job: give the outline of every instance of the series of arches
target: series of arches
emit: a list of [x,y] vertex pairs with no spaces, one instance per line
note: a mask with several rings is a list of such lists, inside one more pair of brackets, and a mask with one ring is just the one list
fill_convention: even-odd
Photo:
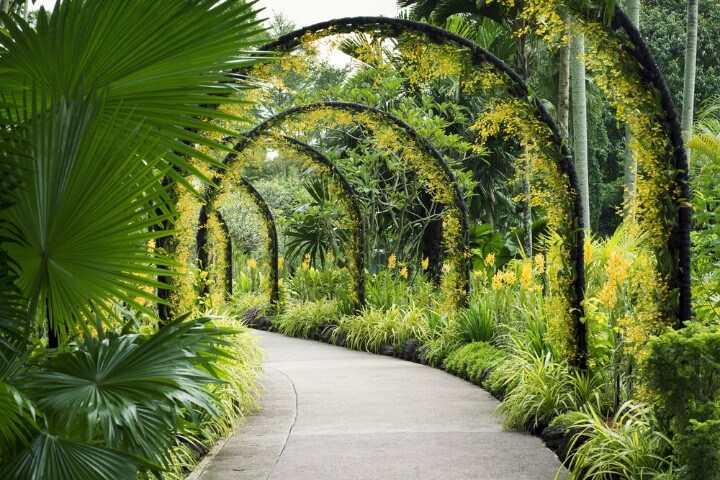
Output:
[[[570,236],[570,259],[573,268],[572,289],[568,294],[574,320],[574,335],[579,355],[579,364],[583,367],[587,350],[586,327],[582,321],[585,278],[583,255],[584,232],[582,204],[579,195],[578,181],[571,154],[557,124],[539,99],[532,94],[523,80],[513,69],[478,45],[465,38],[437,27],[409,20],[378,17],[356,17],[332,20],[305,27],[260,47],[261,51],[288,51],[300,45],[302,37],[308,34],[325,35],[354,32],[369,33],[380,31],[385,35],[396,36],[408,31],[421,35],[430,42],[451,44],[470,51],[474,62],[489,65],[507,77],[512,94],[529,102],[537,119],[547,127],[548,136],[557,152],[557,168],[566,180],[567,191],[557,194],[572,196]],[[623,30],[633,47],[630,53],[640,67],[641,80],[659,94],[664,117],[662,124],[669,141],[669,153],[672,157],[673,176],[664,195],[676,207],[667,250],[674,262],[666,272],[669,288],[678,292],[675,323],[678,327],[691,316],[690,275],[690,208],[683,202],[689,197],[688,176],[688,161],[682,140],[678,118],[666,84],[640,34],[619,7],[614,8],[609,28]],[[269,118],[241,136],[234,146],[235,153],[229,155],[222,161],[226,169],[232,169],[238,156],[252,141],[293,116],[321,108],[338,109],[358,113],[371,113],[396,126],[410,136],[442,169],[454,189],[453,207],[459,212],[462,219],[462,248],[463,258],[467,257],[468,227],[467,210],[459,184],[442,156],[434,146],[400,119],[388,113],[366,105],[342,102],[322,102],[288,109]],[[274,256],[271,260],[272,301],[277,302],[277,236],[272,215],[262,197],[246,179],[242,181],[269,222],[268,233],[274,243]],[[283,140],[310,157],[329,168],[340,181],[347,196],[353,196],[352,188],[332,162],[315,148],[295,138],[283,136]],[[364,298],[364,275],[359,274],[356,287],[360,301]],[[465,261],[463,272],[467,280],[470,272],[469,262]],[[210,190],[206,195],[206,201],[211,203],[216,191]],[[356,264],[362,274],[363,258],[356,258]],[[221,187],[222,175],[219,171],[215,182]],[[360,208],[355,204],[355,215],[361,220]],[[362,236],[359,244],[365,245]]]

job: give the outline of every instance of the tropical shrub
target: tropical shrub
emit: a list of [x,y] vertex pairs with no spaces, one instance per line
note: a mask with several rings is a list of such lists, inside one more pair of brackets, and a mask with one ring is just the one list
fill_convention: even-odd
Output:
[[[207,181],[202,164],[217,163],[208,152],[228,150],[222,143],[195,134],[201,128],[219,134],[225,129],[199,120],[197,116],[239,120],[231,111],[239,103],[229,70],[257,62],[237,53],[250,47],[257,32],[251,7],[241,0],[187,2],[182,0],[149,3],[141,0],[59,1],[51,14],[41,10],[34,28],[20,18],[3,15],[0,43],[2,150],[2,193],[0,197],[0,284],[2,288],[0,304],[0,416],[0,470],[4,478],[91,479],[129,479],[176,470],[175,442],[192,420],[222,416],[223,403],[210,385],[220,383],[220,359],[227,356],[233,330],[214,326],[211,318],[176,319],[154,332],[149,325],[137,330],[125,312],[157,321],[158,289],[169,289],[166,279],[176,264],[157,243],[165,240],[177,214],[171,192],[184,171]],[[227,104],[229,111],[219,113],[218,104]]]
[[601,480],[618,478],[639,479],[673,478],[673,464],[669,457],[671,440],[656,428],[657,424],[652,415],[652,409],[646,406],[627,403],[622,405],[611,419],[607,420],[593,409],[588,407],[583,419],[575,424],[580,430],[574,438],[576,442],[580,437],[586,440],[571,457],[569,466],[571,480]]
[[321,300],[317,301],[309,301],[300,303],[290,304],[283,312],[272,319],[272,325],[280,333],[290,336],[308,338],[317,332],[318,327],[334,325],[340,321],[341,313],[340,306],[337,301],[329,300]]
[[658,415],[667,429],[674,433],[673,443],[679,464],[683,465],[684,479],[720,479],[720,437],[717,432],[720,425],[720,327],[713,325],[706,326],[695,323],[680,331],[673,331],[650,340],[650,356],[644,365],[644,372],[650,389],[659,405]]
[[469,379],[472,383],[477,383],[482,381],[491,367],[502,355],[501,351],[489,344],[484,342],[473,342],[455,350],[450,353],[445,360],[444,369],[460,377]]
[[428,320],[423,310],[416,308],[401,309],[395,305],[384,311],[373,307],[367,308],[357,315],[341,317],[337,328],[333,333],[333,340],[337,340],[342,335],[345,339],[345,345],[350,348],[378,353],[383,345],[390,345],[394,347],[396,353],[400,353],[405,343],[411,339],[423,340],[429,337],[430,331]]

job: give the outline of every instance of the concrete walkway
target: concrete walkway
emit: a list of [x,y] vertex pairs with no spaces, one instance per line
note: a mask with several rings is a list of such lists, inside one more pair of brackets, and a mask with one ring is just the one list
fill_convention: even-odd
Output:
[[516,432],[502,432],[500,420],[491,414],[499,403],[483,390],[440,370],[391,358],[359,352],[311,341],[288,338],[277,334],[258,332],[267,353],[263,411],[249,419],[236,435],[215,451],[191,477],[207,480],[261,479],[289,480],[298,479],[425,479],[552,480],[561,464],[538,438]]

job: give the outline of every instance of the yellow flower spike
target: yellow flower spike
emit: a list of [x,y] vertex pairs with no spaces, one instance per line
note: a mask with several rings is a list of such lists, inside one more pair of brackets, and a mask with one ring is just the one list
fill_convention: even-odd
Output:
[[306,253],[302,262],[301,266],[302,270],[307,270],[310,268],[311,258],[310,254],[308,253]]
[[393,269],[395,268],[397,263],[397,259],[395,254],[391,254],[388,259],[388,269],[392,270]]
[[278,268],[281,269],[283,268],[285,260],[284,257],[280,257],[279,259],[278,257]]
[[539,274],[543,274],[545,271],[545,257],[541,254],[536,254],[534,258],[535,264],[537,268]]
[[522,288],[526,290],[530,290],[532,286],[533,275],[532,272],[532,264],[529,260],[523,263],[520,281]]
[[254,259],[247,259],[246,261],[246,265],[252,270],[258,269],[257,268],[257,261]]
[[421,265],[423,270],[427,270],[429,266],[429,259],[430,258],[426,257],[421,261]]
[[494,253],[489,253],[485,258],[483,262],[485,266],[492,266],[495,264],[496,258]]
[[493,275],[492,279],[491,286],[493,290],[501,290],[503,287],[503,283],[502,272],[499,272],[494,275]]
[[402,278],[407,279],[408,279],[408,272],[407,267],[403,266],[400,271],[399,273]]
[[584,261],[585,263],[589,263],[591,259],[592,255],[592,245],[590,239],[586,238],[584,244]]

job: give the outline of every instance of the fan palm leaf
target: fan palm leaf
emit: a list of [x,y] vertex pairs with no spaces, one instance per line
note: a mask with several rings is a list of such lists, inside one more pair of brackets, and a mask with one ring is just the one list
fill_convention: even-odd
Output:
[[232,93],[239,87],[230,71],[262,60],[246,54],[260,30],[250,3],[240,0],[212,0],[147,2],[143,0],[113,0],[105,1],[76,0],[58,2],[50,15],[41,8],[36,29],[17,17],[3,17],[8,29],[7,35],[0,32],[0,70],[3,74],[0,97],[15,108],[16,114],[6,121],[21,123],[28,105],[27,94],[34,88],[41,94],[37,99],[78,98],[90,94],[103,99],[108,116],[117,110],[130,119],[127,127],[133,129],[139,124],[153,134],[154,152],[172,165],[206,178],[181,155],[187,155],[217,164],[211,156],[188,145],[196,144],[218,150],[230,148],[194,132],[198,129],[234,134],[228,130],[200,121],[197,117],[237,119],[214,108],[218,104],[240,102]]

